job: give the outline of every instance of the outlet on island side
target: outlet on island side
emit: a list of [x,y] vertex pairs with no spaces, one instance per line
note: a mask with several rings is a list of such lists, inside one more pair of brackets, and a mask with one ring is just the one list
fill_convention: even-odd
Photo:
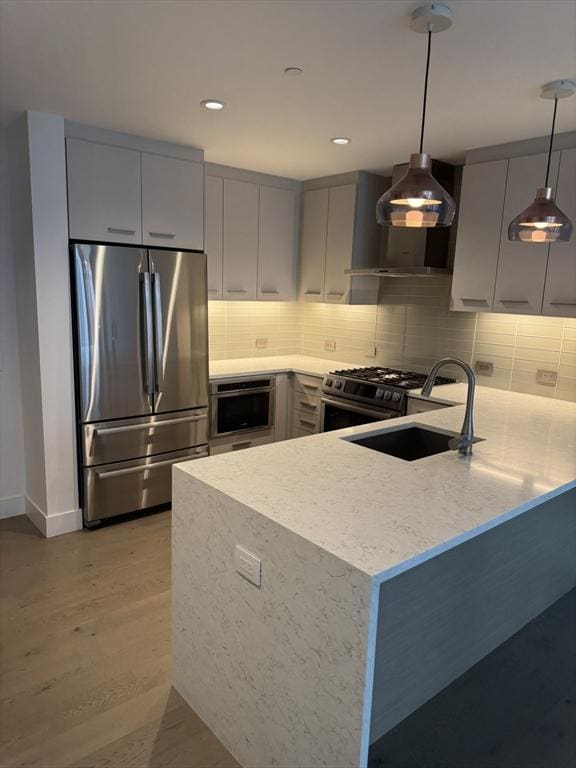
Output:
[[261,587],[261,560],[253,554],[241,546],[236,544],[234,554],[234,564],[237,572],[249,581],[258,587]]

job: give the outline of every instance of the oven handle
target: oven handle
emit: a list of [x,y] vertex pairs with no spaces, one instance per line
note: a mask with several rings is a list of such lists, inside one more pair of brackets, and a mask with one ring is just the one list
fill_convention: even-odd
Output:
[[384,420],[397,416],[402,416],[403,414],[390,409],[374,410],[362,407],[348,401],[344,401],[334,398],[329,398],[324,396],[320,399],[323,406],[330,405],[346,411],[369,416],[381,417],[377,420]]
[[249,388],[238,390],[234,390],[217,393],[215,392],[209,396],[216,398],[231,397],[236,397],[241,395],[245,395],[265,393],[274,391],[274,386],[258,388],[251,389]]

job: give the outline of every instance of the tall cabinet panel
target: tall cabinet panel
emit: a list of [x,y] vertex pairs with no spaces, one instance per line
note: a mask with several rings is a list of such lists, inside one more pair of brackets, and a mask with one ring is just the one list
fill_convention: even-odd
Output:
[[205,248],[207,256],[207,269],[208,299],[222,299],[222,284],[223,274],[222,270],[223,256],[223,178],[206,176],[205,183]]
[[142,223],[144,244],[157,247],[170,247],[204,251],[204,215],[203,211],[204,189],[204,175],[203,164],[186,160],[146,153],[142,153]]
[[455,261],[452,289],[453,308],[457,310],[479,312],[492,310],[498,262],[507,174],[508,160],[499,160],[465,166],[463,175]]
[[[546,170],[547,155],[543,154],[509,159],[509,164],[497,276],[493,309],[498,312],[525,314],[541,314],[542,299],[549,249],[546,244],[531,244],[523,242],[512,242],[508,240],[507,226],[511,219],[528,206],[533,199],[537,188],[543,186]],[[555,187],[558,173],[559,153],[553,153],[550,177],[551,186]]]
[[224,179],[223,214],[223,299],[234,299],[252,300],[257,298],[257,268],[259,189],[258,184],[230,179]]
[[329,192],[328,220],[326,242],[326,264],[324,294],[324,301],[332,303],[341,303],[345,301],[350,287],[350,277],[345,274],[345,270],[351,267],[354,242],[354,230],[357,187],[355,183],[342,186],[332,187]]
[[326,244],[328,220],[329,189],[308,190],[304,193],[303,200],[302,240],[301,249],[300,274],[300,296],[303,300],[322,302],[324,298],[324,283],[326,263]]
[[140,153],[134,150],[101,144],[81,139],[68,138],[66,142],[67,152],[68,205],[69,213],[69,234],[72,239],[137,244],[142,243],[141,210],[141,182]]
[[[550,244],[542,311],[543,315],[576,316],[576,235],[573,234],[571,240],[565,243]],[[556,197],[556,201],[561,210],[574,222],[576,221],[576,149],[562,150]]]
[[258,298],[262,300],[286,301],[294,299],[296,244],[295,232],[296,220],[296,193],[292,190],[260,186],[259,215],[258,274]]

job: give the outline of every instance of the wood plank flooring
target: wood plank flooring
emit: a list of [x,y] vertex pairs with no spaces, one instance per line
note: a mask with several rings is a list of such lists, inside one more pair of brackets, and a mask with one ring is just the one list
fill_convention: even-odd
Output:
[[[90,531],[82,531],[45,541],[25,517],[0,520],[0,768],[240,768],[237,763],[170,685],[170,512],[165,512]],[[573,768],[576,763],[576,594],[574,590],[390,732],[371,749],[370,768]]]
[[0,765],[4,768],[165,768],[239,768],[237,763],[170,685],[170,512],[164,512],[92,531],[82,531],[49,540],[42,538],[24,516],[0,521]]

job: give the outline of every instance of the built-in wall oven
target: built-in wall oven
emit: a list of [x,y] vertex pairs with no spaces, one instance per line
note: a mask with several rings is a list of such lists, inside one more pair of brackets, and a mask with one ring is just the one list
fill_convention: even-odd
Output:
[[275,377],[266,377],[255,379],[242,379],[231,381],[215,381],[210,384],[211,426],[211,438],[233,435],[260,430],[272,429],[274,422],[275,394]]

